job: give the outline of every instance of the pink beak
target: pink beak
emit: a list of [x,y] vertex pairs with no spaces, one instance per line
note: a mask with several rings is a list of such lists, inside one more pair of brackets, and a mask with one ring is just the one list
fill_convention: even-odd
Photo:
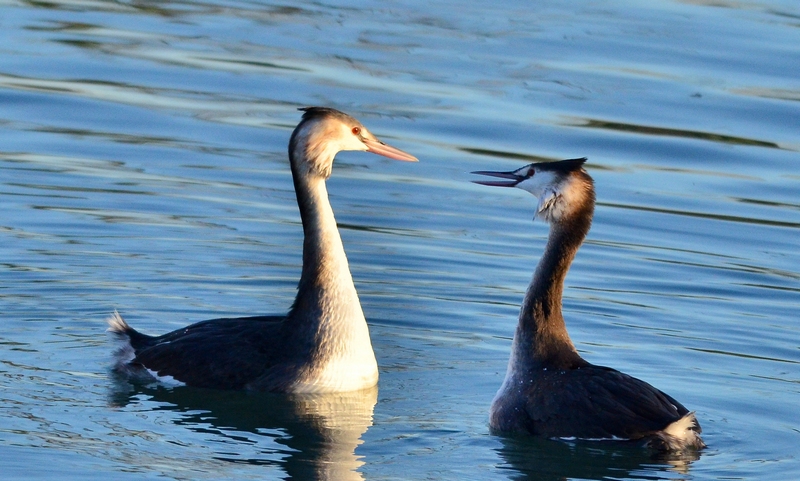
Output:
[[362,138],[361,139],[368,148],[367,151],[376,154],[384,156],[395,160],[417,162],[417,158],[401,150],[391,146],[379,140],[375,139]]

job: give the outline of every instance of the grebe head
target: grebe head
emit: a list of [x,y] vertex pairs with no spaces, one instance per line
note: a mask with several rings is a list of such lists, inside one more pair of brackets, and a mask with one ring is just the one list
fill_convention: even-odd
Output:
[[366,151],[397,160],[410,161],[417,161],[417,158],[401,150],[386,144],[378,139],[356,119],[335,109],[319,107],[300,108],[304,113],[301,121],[292,134],[289,146],[290,156],[294,168],[299,168],[301,173],[317,175],[327,179],[330,175],[334,157],[339,151]]
[[553,162],[533,163],[513,171],[507,172],[485,171],[477,171],[472,173],[506,179],[502,181],[473,181],[478,184],[503,187],[515,187],[528,191],[538,199],[538,204],[535,217],[551,223],[560,222],[588,208],[590,213],[594,206],[594,192],[592,180],[583,168],[586,158],[579,158]]

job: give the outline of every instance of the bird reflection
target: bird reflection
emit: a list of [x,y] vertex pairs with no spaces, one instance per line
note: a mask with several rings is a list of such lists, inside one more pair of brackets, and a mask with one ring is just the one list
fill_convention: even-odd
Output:
[[122,379],[116,379],[110,397],[110,404],[119,407],[141,402],[143,396],[160,405],[153,410],[169,410],[181,414],[175,418],[174,423],[195,431],[218,436],[225,441],[240,442],[252,438],[251,434],[266,436],[288,448],[279,452],[264,452],[266,456],[255,459],[244,459],[228,453],[216,453],[215,459],[237,463],[279,465],[291,479],[316,480],[363,480],[357,469],[364,464],[354,451],[362,443],[361,437],[371,425],[378,392],[377,387],[352,392],[315,394],[284,394],[213,390],[181,386],[171,388],[160,385],[135,386]]
[[681,452],[654,452],[634,443],[614,441],[603,442],[579,440],[571,441],[557,441],[540,437],[517,436],[513,437],[501,437],[502,446],[498,449],[500,457],[506,462],[505,468],[515,471],[509,478],[519,480],[552,481],[577,478],[590,480],[621,479],[661,479],[665,473],[672,473],[669,479],[684,479],[682,475],[688,475],[691,463],[699,458],[699,451],[689,450]]

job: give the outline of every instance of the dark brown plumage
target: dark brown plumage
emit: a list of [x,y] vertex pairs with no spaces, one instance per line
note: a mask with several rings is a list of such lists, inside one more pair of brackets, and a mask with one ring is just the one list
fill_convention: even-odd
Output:
[[592,365],[580,356],[569,337],[562,314],[562,297],[564,281],[569,268],[591,225],[595,202],[594,182],[583,168],[584,159],[573,159],[557,162],[531,164],[512,172],[475,172],[506,180],[478,182],[486,185],[522,188],[538,198],[536,217],[547,221],[551,227],[549,238],[524,299],[514,339],[506,377],[492,404],[489,418],[492,429],[499,432],[520,433],[556,438],[637,440],[656,449],[673,450],[705,447],[698,434],[701,430],[693,414],[673,398],[645,382],[610,368]]

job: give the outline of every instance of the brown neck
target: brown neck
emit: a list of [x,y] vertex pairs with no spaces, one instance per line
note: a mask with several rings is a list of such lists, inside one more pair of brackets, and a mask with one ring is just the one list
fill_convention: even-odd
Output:
[[594,205],[589,205],[552,225],[545,251],[537,266],[531,283],[528,289],[521,309],[516,342],[517,348],[523,350],[520,354],[535,366],[552,366],[556,368],[574,367],[585,363],[576,350],[568,334],[562,314],[562,298],[564,281],[571,264],[590,227]]

